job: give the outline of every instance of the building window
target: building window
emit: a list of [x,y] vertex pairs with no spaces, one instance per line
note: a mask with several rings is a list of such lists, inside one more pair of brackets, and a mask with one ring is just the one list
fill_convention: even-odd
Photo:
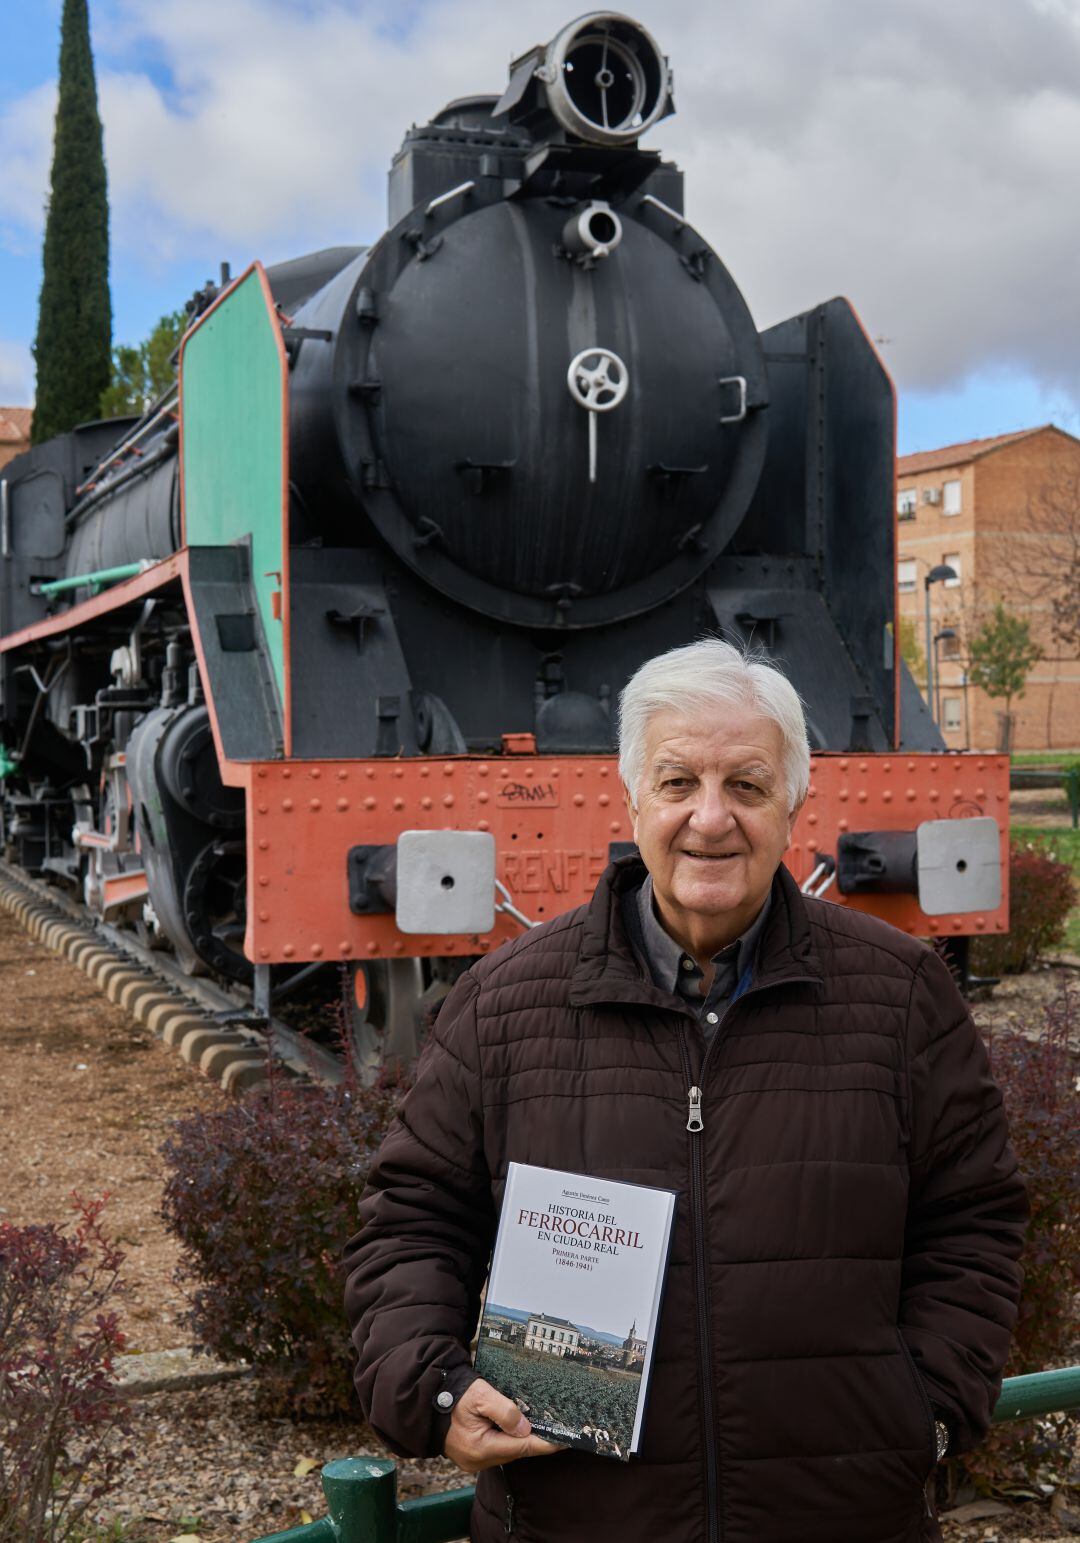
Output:
[[901,559],[898,564],[898,589],[900,593],[910,593],[915,591],[917,586],[917,559]]
[[942,560],[945,565],[952,568],[956,574],[955,578],[944,580],[944,588],[959,587],[962,580],[962,572],[961,559],[958,553],[945,554]]
[[962,726],[962,701],[960,697],[945,696],[942,700],[942,726],[947,731],[959,731]]
[[899,492],[897,498],[897,514],[900,521],[915,520],[917,507],[917,489],[906,489]]
[[947,658],[956,658],[960,656],[961,648],[961,641],[959,636],[948,637],[942,638],[940,645],[942,657]]
[[955,515],[961,513],[961,479],[953,479],[944,481],[943,488],[943,515]]

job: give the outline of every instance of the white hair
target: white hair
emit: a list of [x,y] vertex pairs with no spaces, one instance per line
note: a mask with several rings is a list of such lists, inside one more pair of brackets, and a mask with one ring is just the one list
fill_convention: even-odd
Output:
[[620,696],[618,731],[620,775],[636,808],[638,786],[644,771],[645,743],[649,719],[657,712],[667,710],[690,714],[714,712],[718,707],[750,706],[779,727],[782,741],[782,768],[792,810],[806,798],[810,771],[810,752],[803,708],[797,692],[781,672],[759,656],[714,638],[673,649],[645,662],[630,679]]

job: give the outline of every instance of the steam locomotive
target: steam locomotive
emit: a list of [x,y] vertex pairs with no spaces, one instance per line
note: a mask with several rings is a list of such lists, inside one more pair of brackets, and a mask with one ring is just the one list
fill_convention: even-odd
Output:
[[631,836],[614,760],[613,703],[644,658],[707,633],[756,644],[783,665],[806,704],[814,752],[813,786],[787,860],[803,886],[922,935],[960,939],[1007,925],[1002,870],[1007,767],[1001,758],[948,755],[899,656],[894,628],[894,395],[851,306],[836,298],[759,333],[730,274],[685,215],[682,172],[639,140],[674,108],[670,65],[645,28],[618,12],[594,11],[515,61],[503,95],[461,98],[406,136],[390,170],[388,231],[371,247],[325,249],[207,289],[181,345],[178,386],[140,419],[87,424],[12,461],[0,481],[0,717],[4,834],[8,859],[79,891],[90,910],[173,950],[185,969],[250,983],[260,1012],[301,968],[346,967],[356,1053],[366,1068],[413,1045],[421,1016],[468,960],[582,900]]

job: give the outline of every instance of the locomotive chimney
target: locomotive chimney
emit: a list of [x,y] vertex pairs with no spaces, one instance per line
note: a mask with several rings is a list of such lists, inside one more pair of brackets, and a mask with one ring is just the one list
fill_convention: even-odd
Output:
[[656,122],[674,111],[671,74],[667,60],[644,27],[621,13],[598,11],[586,14],[563,28],[548,44],[537,46],[512,64],[510,81],[493,114],[543,140],[560,131],[574,140],[612,148],[633,146],[641,135]]

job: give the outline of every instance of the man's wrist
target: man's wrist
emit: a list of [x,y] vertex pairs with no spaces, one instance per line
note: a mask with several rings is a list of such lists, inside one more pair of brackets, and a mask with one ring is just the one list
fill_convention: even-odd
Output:
[[432,1399],[433,1412],[432,1427],[432,1443],[442,1452],[456,1405],[467,1388],[480,1376],[471,1365],[465,1364],[442,1373],[442,1381]]

